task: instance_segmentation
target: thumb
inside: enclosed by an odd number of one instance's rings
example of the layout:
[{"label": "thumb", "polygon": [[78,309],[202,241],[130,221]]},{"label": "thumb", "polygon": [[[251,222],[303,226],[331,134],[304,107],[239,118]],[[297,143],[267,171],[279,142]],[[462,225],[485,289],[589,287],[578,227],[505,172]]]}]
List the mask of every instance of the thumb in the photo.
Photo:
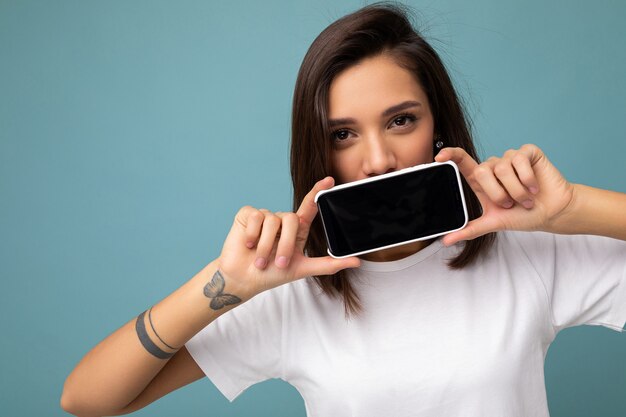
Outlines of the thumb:
[{"label": "thumb", "polygon": [[355,268],[360,266],[360,259],[356,257],[351,257],[338,259],[328,256],[323,257],[308,258],[307,262],[302,265],[301,274],[305,276],[324,275],[331,275],[336,273],[341,270],[348,268]]},{"label": "thumb", "polygon": [[450,246],[460,241],[471,240],[488,233],[497,230],[497,227],[493,227],[488,219],[482,217],[471,221],[462,229],[458,231],[447,234],[443,239],[444,246]]}]

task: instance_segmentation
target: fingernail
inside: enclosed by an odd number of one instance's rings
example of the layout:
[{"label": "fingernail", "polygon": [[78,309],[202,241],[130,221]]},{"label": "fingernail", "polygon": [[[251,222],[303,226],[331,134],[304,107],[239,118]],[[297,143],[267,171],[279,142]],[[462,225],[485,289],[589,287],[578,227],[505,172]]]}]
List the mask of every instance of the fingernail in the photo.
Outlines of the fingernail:
[{"label": "fingernail", "polygon": [[259,257],[258,257],[255,262],[255,266],[260,269],[264,268],[265,267],[267,262],[265,258]]},{"label": "fingernail", "polygon": [[503,207],[508,209],[512,207],[515,204],[511,201],[508,201],[503,204]]},{"label": "fingernail", "polygon": [[247,247],[249,248],[253,248],[254,246],[254,242],[248,241],[246,244]]},{"label": "fingernail", "polygon": [[522,202],[522,204],[525,208],[529,209],[533,207],[533,201],[529,199]]},{"label": "fingernail", "polygon": [[284,256],[279,256],[276,261],[276,265],[281,268],[283,268],[287,266],[288,262],[288,258]]},{"label": "fingernail", "polygon": [[536,187],[529,187],[529,191],[533,194],[537,194],[538,192],[538,188]]}]

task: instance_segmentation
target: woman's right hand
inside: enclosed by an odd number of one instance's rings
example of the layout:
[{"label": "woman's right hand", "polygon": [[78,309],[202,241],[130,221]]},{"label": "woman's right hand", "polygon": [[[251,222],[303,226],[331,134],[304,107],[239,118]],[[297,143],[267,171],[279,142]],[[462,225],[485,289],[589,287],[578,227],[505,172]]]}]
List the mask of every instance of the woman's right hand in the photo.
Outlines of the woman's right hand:
[{"label": "woman's right hand", "polygon": [[227,237],[218,261],[220,271],[227,279],[234,280],[239,288],[246,288],[247,295],[251,297],[265,290],[308,276],[333,274],[343,269],[357,267],[361,264],[359,258],[355,257],[336,259],[329,256],[310,258],[304,255],[304,249],[312,222],[318,211],[314,198],[319,191],[331,188],[334,184],[333,177],[326,177],[316,183],[312,190],[306,195],[296,213],[272,212],[247,206],[240,209],[236,216],[232,227]]}]

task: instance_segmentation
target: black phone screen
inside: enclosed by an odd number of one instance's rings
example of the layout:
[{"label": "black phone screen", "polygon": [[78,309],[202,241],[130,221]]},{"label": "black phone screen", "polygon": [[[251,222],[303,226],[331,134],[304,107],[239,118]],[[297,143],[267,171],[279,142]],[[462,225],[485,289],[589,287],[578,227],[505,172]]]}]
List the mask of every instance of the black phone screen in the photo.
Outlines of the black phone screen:
[{"label": "black phone screen", "polygon": [[321,194],[318,199],[318,206],[326,234],[328,246],[332,254],[339,257],[410,241],[451,231],[462,227],[467,220],[456,170],[450,164],[441,164],[334,191]]}]

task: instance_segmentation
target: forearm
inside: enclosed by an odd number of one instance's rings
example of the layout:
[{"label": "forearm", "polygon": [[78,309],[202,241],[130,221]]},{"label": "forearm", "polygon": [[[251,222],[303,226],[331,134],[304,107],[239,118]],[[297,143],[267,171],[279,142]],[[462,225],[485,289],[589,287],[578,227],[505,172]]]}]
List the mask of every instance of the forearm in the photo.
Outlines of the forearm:
[{"label": "forearm", "polygon": [[[73,413],[79,415],[104,415],[113,414],[134,400],[161,370],[168,360],[156,357],[152,348],[152,354],[140,340],[136,326],[137,318],[133,319],[102,341],[85,356],[66,380],[62,400]],[[148,337],[157,347],[157,352],[172,353],[176,350],[168,348],[159,338],[172,347],[179,348],[198,332],[222,314],[241,303],[214,309],[209,306],[211,301],[204,293],[204,288],[212,279],[217,269],[217,262],[213,261],[184,285],[152,308],[151,319],[158,336],[154,332],[146,313],[144,319],[144,338]],[[235,288],[226,280],[225,293],[237,295],[242,302],[249,298],[241,288]]]},{"label": "forearm", "polygon": [[626,194],[591,187],[575,183],[572,201],[565,212],[548,226],[548,231],[563,234],[586,234],[606,236],[626,241]]}]

